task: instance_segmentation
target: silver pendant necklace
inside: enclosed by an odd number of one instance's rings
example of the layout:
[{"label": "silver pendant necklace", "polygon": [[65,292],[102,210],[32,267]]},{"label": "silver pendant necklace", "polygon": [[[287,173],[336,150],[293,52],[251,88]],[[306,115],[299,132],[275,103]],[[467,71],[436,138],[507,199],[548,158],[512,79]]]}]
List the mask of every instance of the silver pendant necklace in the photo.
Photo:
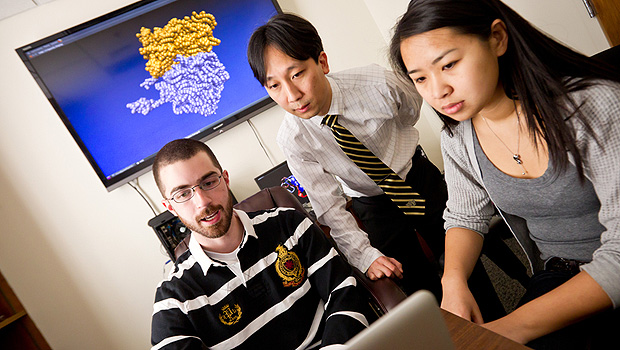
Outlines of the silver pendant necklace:
[{"label": "silver pendant necklace", "polygon": [[516,153],[511,151],[511,150],[501,138],[495,133],[486,119],[483,115],[480,115],[489,129],[495,136],[505,147],[512,155],[513,160],[521,167],[522,171],[522,175],[526,175],[527,173],[522,161],[519,153],[520,145],[520,125],[519,120],[520,114],[515,107],[515,111],[517,115],[517,126],[518,134],[517,145],[517,149]]}]

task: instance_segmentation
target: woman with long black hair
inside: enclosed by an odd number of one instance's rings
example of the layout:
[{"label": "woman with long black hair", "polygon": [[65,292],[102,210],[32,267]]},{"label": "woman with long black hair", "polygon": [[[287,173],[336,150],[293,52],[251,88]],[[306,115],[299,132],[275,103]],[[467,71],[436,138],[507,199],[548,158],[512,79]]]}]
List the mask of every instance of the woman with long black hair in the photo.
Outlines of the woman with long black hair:
[{"label": "woman with long black hair", "polygon": [[570,49],[545,35],[499,0],[413,0],[396,26],[390,49],[390,56],[394,69],[410,78],[420,94],[438,113],[444,124],[441,142],[449,197],[445,214],[447,233],[442,307],[467,319],[483,324],[477,304],[467,286],[467,279],[478,256],[492,216],[498,212],[507,223],[528,256],[534,274],[523,300],[514,312],[484,326],[503,335],[536,348],[573,349],[607,347],[619,325],[620,277],[620,77],[610,68]]}]

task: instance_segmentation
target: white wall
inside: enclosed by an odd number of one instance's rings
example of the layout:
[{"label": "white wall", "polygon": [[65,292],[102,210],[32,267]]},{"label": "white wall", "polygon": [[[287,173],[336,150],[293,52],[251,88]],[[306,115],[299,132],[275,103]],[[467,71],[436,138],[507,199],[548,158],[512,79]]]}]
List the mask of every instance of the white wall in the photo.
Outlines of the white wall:
[{"label": "white wall", "polygon": [[[46,338],[54,349],[145,349],[149,343],[151,305],[156,285],[162,277],[163,264],[167,260],[153,232],[146,224],[154,215],[138,194],[127,185],[107,193],[68,132],[14,51],[18,47],[128,4],[132,0],[57,0],[0,21],[0,73],[0,199],[0,269],[11,285]],[[301,14],[314,23],[322,36],[333,71],[371,63],[388,64],[385,55],[389,31],[395,19],[406,7],[406,0],[379,2],[371,0],[279,0],[283,9]],[[230,173],[233,191],[239,200],[259,190],[252,179],[284,159],[274,140],[283,112],[276,107],[252,119],[266,145],[270,158],[263,152],[247,122],[208,142]],[[423,146],[439,164],[438,123],[432,116],[420,122]],[[149,173],[140,178],[140,184],[157,203],[159,196]],[[598,43],[596,47],[583,50],[592,53],[607,47],[601,43],[599,29],[585,39],[586,45]],[[540,2],[517,0],[535,6]],[[557,6],[559,12],[565,11],[565,6]]]},{"label": "white wall", "polygon": [[558,40],[574,48],[584,54],[589,56],[599,52],[609,47],[609,45],[599,24],[596,18],[590,18],[588,15],[582,0],[504,0],[504,2],[530,21],[540,29],[550,34]]}]

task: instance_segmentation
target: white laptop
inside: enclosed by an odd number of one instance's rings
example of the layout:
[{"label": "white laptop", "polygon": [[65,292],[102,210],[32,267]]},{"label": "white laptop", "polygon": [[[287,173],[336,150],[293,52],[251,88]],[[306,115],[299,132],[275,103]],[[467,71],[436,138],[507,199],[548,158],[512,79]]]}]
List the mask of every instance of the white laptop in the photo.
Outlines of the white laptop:
[{"label": "white laptop", "polygon": [[454,346],[443,317],[435,298],[429,291],[421,290],[408,297],[393,309],[373,323],[370,327],[364,330],[348,341],[345,345],[345,349],[358,350],[376,350],[380,349],[399,350],[454,350]]}]

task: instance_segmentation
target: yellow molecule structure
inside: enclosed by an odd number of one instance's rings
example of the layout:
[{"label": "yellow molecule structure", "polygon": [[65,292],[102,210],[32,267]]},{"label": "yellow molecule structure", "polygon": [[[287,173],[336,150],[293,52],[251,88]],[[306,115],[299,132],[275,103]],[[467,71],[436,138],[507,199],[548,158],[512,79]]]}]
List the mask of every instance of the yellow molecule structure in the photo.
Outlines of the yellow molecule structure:
[{"label": "yellow molecule structure", "polygon": [[147,61],[145,69],[149,72],[154,79],[159,78],[175,64],[174,59],[180,54],[186,57],[192,56],[202,52],[210,52],[213,46],[220,45],[220,40],[213,36],[213,30],[217,23],[213,15],[204,11],[197,13],[194,11],[191,16],[186,16],[182,19],[172,18],[163,28],[155,27],[152,32],[149,28],[142,27],[139,34],[135,34],[143,46],[139,51]]}]

